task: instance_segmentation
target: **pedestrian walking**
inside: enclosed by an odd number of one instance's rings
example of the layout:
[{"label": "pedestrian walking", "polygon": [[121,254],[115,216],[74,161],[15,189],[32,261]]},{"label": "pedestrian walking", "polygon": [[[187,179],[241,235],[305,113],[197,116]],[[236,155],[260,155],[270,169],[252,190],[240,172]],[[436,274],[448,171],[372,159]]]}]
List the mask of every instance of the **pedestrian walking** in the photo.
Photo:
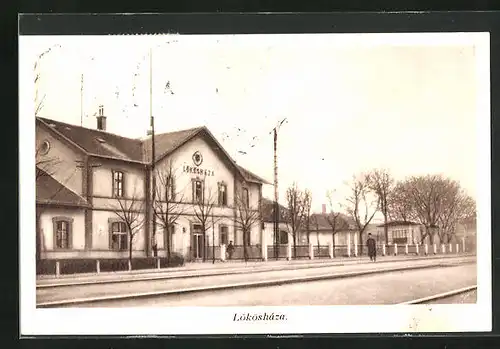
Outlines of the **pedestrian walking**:
[{"label": "pedestrian walking", "polygon": [[227,251],[229,261],[231,259],[234,252],[234,246],[232,241],[230,241],[228,246],[227,247]]},{"label": "pedestrian walking", "polygon": [[370,260],[375,262],[376,260],[376,242],[374,238],[372,236],[369,232],[367,242],[368,254],[370,258]]}]

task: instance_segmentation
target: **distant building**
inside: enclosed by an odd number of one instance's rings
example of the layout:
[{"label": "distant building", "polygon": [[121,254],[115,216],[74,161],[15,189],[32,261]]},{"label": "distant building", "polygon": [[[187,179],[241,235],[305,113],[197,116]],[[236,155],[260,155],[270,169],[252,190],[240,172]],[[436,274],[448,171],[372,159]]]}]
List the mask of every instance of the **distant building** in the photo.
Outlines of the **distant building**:
[{"label": "distant building", "polygon": [[[387,221],[388,235],[388,239],[387,243],[390,245],[395,244],[412,244],[419,243],[421,239],[422,233],[422,225],[418,223],[407,221]],[[377,230],[376,234],[377,240],[381,241],[385,241],[385,229],[384,231],[385,224],[377,225]]]},{"label": "distant building", "polygon": [[[167,240],[172,251],[182,254],[190,261],[205,257],[204,246],[226,244],[231,240],[236,244],[243,244],[243,234],[236,223],[238,215],[236,198],[241,197],[249,209],[258,212],[261,199],[262,185],[270,183],[236,164],[206,127],[199,127],[186,130],[155,135],[155,171],[167,171],[167,164],[171,164],[175,174],[168,178],[169,185],[164,188],[156,175],[157,201],[162,205],[172,201],[184,209],[168,233],[156,220],[156,234],[153,240],[152,178],[151,163],[151,137],[143,139],[132,139],[106,132],[106,118],[100,107],[96,130],[38,117],[36,119],[37,179],[36,184],[37,230],[37,257],[52,259],[67,258],[127,258],[129,246],[126,224],[116,213],[122,204],[137,213],[137,219],[145,222],[139,229],[132,242],[133,256],[151,256],[154,244],[159,256],[165,256]],[[199,202],[204,204],[209,195],[214,203],[213,214],[217,221],[212,228],[211,217],[207,220],[209,231],[203,232],[194,211]],[[250,244],[259,244],[262,238],[262,229],[259,218],[252,227],[248,239]],[[137,207],[130,206],[133,201],[138,203]]]}]

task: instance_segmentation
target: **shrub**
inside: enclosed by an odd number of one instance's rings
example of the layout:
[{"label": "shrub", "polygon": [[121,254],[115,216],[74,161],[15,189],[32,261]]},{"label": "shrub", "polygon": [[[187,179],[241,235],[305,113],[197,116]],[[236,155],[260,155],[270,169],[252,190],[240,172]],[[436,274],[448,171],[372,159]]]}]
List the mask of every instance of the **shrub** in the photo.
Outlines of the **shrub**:
[{"label": "shrub", "polygon": [[39,275],[48,275],[53,274],[53,276],[56,272],[56,261],[54,260],[47,260],[43,259],[36,262],[36,274]]},{"label": "shrub", "polygon": [[117,271],[124,271],[128,270],[128,259],[100,259],[100,271],[104,272]]},{"label": "shrub", "polygon": [[135,270],[148,269],[152,269],[157,267],[157,258],[151,257],[146,257],[142,258],[136,258],[132,259],[132,269]]},{"label": "shrub", "polygon": [[185,260],[183,255],[182,255],[178,253],[174,252],[170,254],[170,261],[171,262],[167,263],[167,259],[166,257],[162,257],[160,261],[160,264],[161,268],[170,267],[175,267],[182,266],[185,264]]},{"label": "shrub", "polygon": [[60,273],[63,274],[91,273],[97,272],[96,265],[96,259],[67,259],[65,260],[60,260]]}]

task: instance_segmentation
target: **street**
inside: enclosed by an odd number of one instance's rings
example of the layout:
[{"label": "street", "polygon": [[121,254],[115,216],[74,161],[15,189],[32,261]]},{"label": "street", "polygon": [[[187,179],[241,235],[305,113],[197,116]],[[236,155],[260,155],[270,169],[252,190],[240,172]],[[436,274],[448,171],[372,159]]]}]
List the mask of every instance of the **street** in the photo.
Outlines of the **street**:
[{"label": "street", "polygon": [[[100,300],[94,303],[87,303],[83,306],[114,307],[157,306],[217,306],[274,305],[349,305],[372,304],[394,304],[428,296],[476,284],[476,270],[475,257],[463,257],[431,260],[394,261],[383,263],[366,263],[362,264],[313,267],[306,269],[251,272],[230,275],[204,276],[164,280],[159,279],[88,285],[79,285],[37,289],[37,303],[64,301],[70,299],[119,296],[128,294],[132,295],[150,292],[180,291],[174,294],[115,300]],[[207,290],[203,291],[203,287],[211,287],[219,285],[229,285],[272,280],[283,280],[323,275],[330,280],[301,282],[265,287],[253,286],[246,288],[215,290]],[[380,273],[370,275],[352,276],[334,279],[347,273],[364,272],[368,273],[376,271]],[[181,291],[198,286],[202,291],[185,293]],[[402,271],[390,271],[396,268],[422,268]],[[473,297],[468,297],[466,302],[474,301]]]}]

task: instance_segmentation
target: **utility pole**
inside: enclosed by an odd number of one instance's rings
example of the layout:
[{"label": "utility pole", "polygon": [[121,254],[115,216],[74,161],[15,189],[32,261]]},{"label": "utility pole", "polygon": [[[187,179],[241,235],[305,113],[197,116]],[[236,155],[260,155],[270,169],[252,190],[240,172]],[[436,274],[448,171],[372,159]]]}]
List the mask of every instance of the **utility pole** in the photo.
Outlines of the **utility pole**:
[{"label": "utility pole", "polygon": [[150,49],[150,55],[149,53],[150,63],[150,110],[150,119],[152,142],[152,149],[151,151],[152,155],[151,160],[151,167],[152,189],[152,218],[153,240],[153,256],[155,257],[157,256],[156,235],[156,220],[154,212],[155,207],[156,189],[155,163],[155,132],[154,127],[153,104],[152,71],[152,49]]},{"label": "utility pole", "polygon": [[80,115],[81,126],[83,126],[83,92],[84,76],[82,72],[81,77],[80,102],[80,110],[81,108]]},{"label": "utility pole", "polygon": [[279,205],[278,176],[277,151],[278,131],[280,127],[286,120],[286,118],[280,121],[278,125],[272,130],[274,139],[273,145],[274,155],[274,211],[273,209],[274,215],[274,251],[275,259],[278,260],[279,256],[278,246],[279,232],[280,210]]}]

